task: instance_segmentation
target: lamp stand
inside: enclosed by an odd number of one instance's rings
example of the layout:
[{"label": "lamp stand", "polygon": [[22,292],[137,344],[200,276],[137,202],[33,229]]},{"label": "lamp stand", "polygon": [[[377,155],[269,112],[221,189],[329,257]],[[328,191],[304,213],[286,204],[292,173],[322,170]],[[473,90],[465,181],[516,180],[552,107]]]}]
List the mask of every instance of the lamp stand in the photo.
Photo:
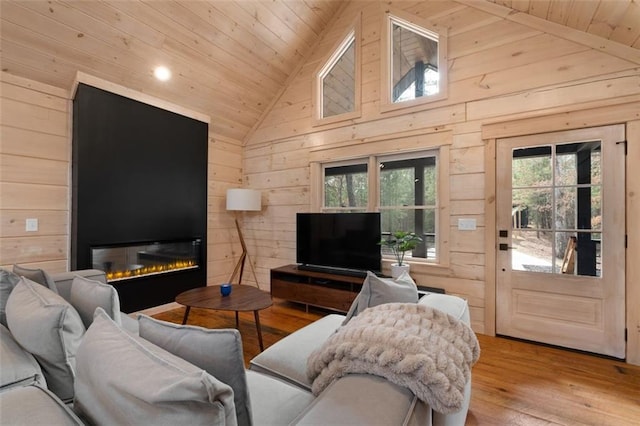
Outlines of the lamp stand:
[{"label": "lamp stand", "polygon": [[256,283],[256,287],[259,287],[257,278],[253,264],[249,255],[243,235],[240,228],[238,220],[236,215],[235,219],[235,223],[237,230],[240,242],[242,248],[242,252],[238,261],[228,281],[230,283],[232,283],[235,277],[239,272],[238,284],[241,285],[245,262],[248,258],[253,275],[254,279]]}]

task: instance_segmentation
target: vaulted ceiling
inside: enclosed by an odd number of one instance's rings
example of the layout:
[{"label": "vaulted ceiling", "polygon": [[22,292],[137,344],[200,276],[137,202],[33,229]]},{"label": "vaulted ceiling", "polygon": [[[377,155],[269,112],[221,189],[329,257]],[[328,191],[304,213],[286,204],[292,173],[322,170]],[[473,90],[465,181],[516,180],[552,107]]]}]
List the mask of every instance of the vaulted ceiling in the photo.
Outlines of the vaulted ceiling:
[{"label": "vaulted ceiling", "polygon": [[515,11],[523,12],[546,20],[629,46],[640,49],[640,2],[633,0],[578,0],[574,1],[564,0],[486,0],[494,3],[511,8]]},{"label": "vaulted ceiling", "polygon": [[[225,0],[195,1],[166,0],[82,1],[1,0],[0,5],[1,43],[1,65],[3,71],[69,90],[78,70],[211,116],[211,128],[215,134],[242,141],[253,128],[320,38],[324,30],[345,4],[341,0]],[[463,4],[485,1],[513,9],[513,13],[525,13],[638,49],[640,45],[640,8],[638,0],[459,0]],[[153,79],[153,68],[163,64],[172,70],[173,77],[168,83]]]}]

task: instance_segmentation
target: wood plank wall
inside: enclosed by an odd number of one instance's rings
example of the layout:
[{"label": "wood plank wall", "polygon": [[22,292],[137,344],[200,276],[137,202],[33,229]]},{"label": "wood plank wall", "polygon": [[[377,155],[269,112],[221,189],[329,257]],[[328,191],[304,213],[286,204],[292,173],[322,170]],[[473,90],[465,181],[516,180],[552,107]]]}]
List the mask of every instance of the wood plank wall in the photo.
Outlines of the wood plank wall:
[{"label": "wood plank wall", "polygon": [[[14,262],[45,269],[52,272],[67,271],[69,248],[70,139],[70,111],[69,92],[55,87],[10,75],[2,71],[0,101],[0,267],[9,269]],[[25,222],[26,218],[38,218],[40,228],[35,232],[25,232]]]},{"label": "wood plank wall", "polygon": [[[264,191],[267,206],[259,215],[245,219],[245,230],[251,252],[255,254],[260,287],[268,289],[269,269],[295,261],[295,213],[312,209],[310,163],[316,152],[349,145],[349,156],[359,149],[362,156],[394,150],[394,139],[405,134],[426,140],[438,132],[452,132],[449,167],[450,193],[450,266],[443,268],[413,264],[412,275],[418,283],[439,287],[469,300],[473,327],[477,333],[495,333],[495,283],[491,240],[495,234],[494,217],[485,182],[494,172],[490,170],[495,140],[483,135],[483,128],[490,124],[531,117],[543,117],[522,129],[523,134],[545,131],[545,116],[590,108],[602,112],[603,121],[614,123],[638,118],[628,107],[625,117],[605,114],[611,105],[630,103],[631,109],[640,99],[640,75],[637,61],[623,59],[598,50],[590,36],[573,32],[566,38],[558,36],[558,27],[529,16],[524,22],[509,21],[507,10],[498,6],[488,11],[473,7],[473,2],[394,2],[393,7],[448,29],[449,97],[423,108],[414,108],[386,113],[380,113],[381,32],[386,3],[354,1],[337,17],[310,57],[245,143],[243,180],[248,186]],[[313,71],[331,54],[330,50],[360,12],[362,16],[362,118],[315,128],[311,115]],[[637,334],[630,343],[636,362],[640,362],[640,323],[636,314],[629,316],[629,324]],[[458,231],[456,224],[459,217],[476,218],[478,227],[476,231]],[[640,175],[637,166],[626,170],[634,182]],[[637,306],[640,301],[640,289],[629,293]],[[589,121],[572,124],[576,127],[590,126]],[[629,253],[629,259],[639,258],[640,253]],[[634,283],[640,282],[637,271]],[[633,214],[640,215],[636,206]]]},{"label": "wood plank wall", "polygon": [[[69,91],[1,72],[0,169],[0,267],[10,269],[14,262],[44,269],[50,272],[63,272],[69,269],[70,213],[71,103]],[[232,216],[226,212],[225,201],[226,189],[241,186],[242,142],[212,133],[210,126],[209,140],[208,233],[207,283],[226,282],[241,249],[235,242],[237,238]],[[37,232],[25,232],[25,218],[38,218],[40,227]],[[149,97],[131,90],[126,96],[143,100]]]}]

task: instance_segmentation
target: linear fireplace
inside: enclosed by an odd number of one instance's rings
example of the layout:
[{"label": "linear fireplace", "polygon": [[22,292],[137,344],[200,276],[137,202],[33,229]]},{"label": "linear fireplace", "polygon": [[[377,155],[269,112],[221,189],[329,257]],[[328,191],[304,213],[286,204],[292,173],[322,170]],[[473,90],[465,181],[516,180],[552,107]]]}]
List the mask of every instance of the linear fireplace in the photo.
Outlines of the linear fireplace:
[{"label": "linear fireplace", "polygon": [[90,267],[105,271],[108,282],[116,288],[120,297],[121,309],[126,313],[173,301],[176,295],[187,290],[206,283],[205,253],[202,237],[178,240],[99,245],[90,247]]},{"label": "linear fireplace", "polygon": [[79,83],[74,99],[71,243],[71,269],[93,268],[103,270],[119,294],[121,308],[125,313],[173,302],[180,292],[206,285],[207,249],[208,124],[203,122]]},{"label": "linear fireplace", "polygon": [[108,246],[101,246],[91,247],[91,260],[93,268],[105,271],[107,279],[111,283],[148,276],[184,271],[201,267],[201,238],[184,241],[155,242]]}]

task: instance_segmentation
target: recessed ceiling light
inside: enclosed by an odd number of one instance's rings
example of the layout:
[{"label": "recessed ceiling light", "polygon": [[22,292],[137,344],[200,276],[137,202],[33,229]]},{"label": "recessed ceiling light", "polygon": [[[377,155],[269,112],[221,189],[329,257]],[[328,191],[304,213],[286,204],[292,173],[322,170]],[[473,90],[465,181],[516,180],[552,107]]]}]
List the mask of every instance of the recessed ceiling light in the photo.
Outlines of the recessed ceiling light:
[{"label": "recessed ceiling light", "polygon": [[171,77],[171,72],[167,67],[163,66],[158,66],[160,67],[156,67],[154,71],[154,75],[158,80],[162,81],[166,81],[170,79]]}]

